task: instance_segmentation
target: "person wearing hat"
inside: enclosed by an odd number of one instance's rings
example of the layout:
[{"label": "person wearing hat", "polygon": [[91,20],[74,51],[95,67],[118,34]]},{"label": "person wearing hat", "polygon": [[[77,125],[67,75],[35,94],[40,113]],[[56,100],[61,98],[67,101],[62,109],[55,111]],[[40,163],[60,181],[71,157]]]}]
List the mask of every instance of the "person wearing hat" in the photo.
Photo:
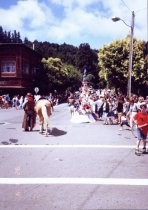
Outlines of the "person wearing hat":
[{"label": "person wearing hat", "polygon": [[32,131],[35,125],[36,121],[36,114],[34,109],[35,105],[35,101],[33,95],[31,93],[27,93],[26,98],[25,96],[25,100],[22,106],[22,107],[24,110],[24,116],[22,124],[22,128],[24,128],[24,131]]},{"label": "person wearing hat", "polygon": [[138,154],[139,152],[140,143],[142,140],[143,144],[143,153],[146,153],[146,148],[148,129],[148,114],[146,109],[146,107],[147,109],[146,104],[141,104],[139,110],[136,114],[133,119],[137,126],[137,141],[135,150],[135,154]]}]

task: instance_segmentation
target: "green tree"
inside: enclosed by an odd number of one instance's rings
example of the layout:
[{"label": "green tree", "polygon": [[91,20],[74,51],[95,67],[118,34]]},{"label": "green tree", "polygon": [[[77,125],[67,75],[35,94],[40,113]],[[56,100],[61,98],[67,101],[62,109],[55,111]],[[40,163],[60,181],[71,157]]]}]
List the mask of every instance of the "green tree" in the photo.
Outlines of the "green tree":
[{"label": "green tree", "polygon": [[49,81],[49,82],[51,89],[55,89],[55,87],[59,90],[61,88],[66,76],[66,73],[62,67],[62,61],[58,58],[54,58],[50,57],[47,59],[43,58],[42,61],[43,64],[46,70],[46,73],[48,77]]},{"label": "green tree", "polygon": [[73,89],[71,90],[78,88],[80,85],[82,80],[82,76],[80,72],[74,66],[67,64],[62,63],[61,59],[57,58],[50,57],[47,59],[43,58],[42,61],[46,74],[48,78],[48,88],[51,90],[57,89],[59,92],[64,91],[67,89]]},{"label": "green tree", "polygon": [[58,56],[62,61],[64,63],[70,64],[74,66],[76,66],[76,54],[78,50],[78,48],[71,45],[66,44],[66,43],[62,44],[61,44],[58,49]]},{"label": "green tree", "polygon": [[80,44],[80,45],[76,54],[76,65],[78,69],[79,69],[82,74],[83,74],[85,69],[86,69],[86,75],[89,74],[93,75],[94,76],[93,85],[96,86],[97,86],[98,80],[99,82],[98,71],[98,60],[97,51],[91,49],[89,44],[87,43],[83,43],[85,44]]},{"label": "green tree", "polygon": [[88,74],[86,77],[87,82],[91,83],[89,84],[94,84],[95,78],[95,76],[91,74]]},{"label": "green tree", "polygon": [[[87,43],[83,43],[85,44],[80,44],[80,45],[77,52],[76,57],[76,64],[77,68],[81,71],[82,74],[85,68],[87,71],[87,73],[93,72],[93,71],[96,67],[94,65],[94,57],[95,55],[93,50],[91,49],[89,44]],[[96,55],[96,61],[97,59],[97,53]]]},{"label": "green tree", "polygon": [[30,42],[26,36],[24,39],[24,42],[23,43],[28,47],[32,49],[33,47],[33,43],[31,41]]},{"label": "green tree", "polygon": [[82,81],[82,75],[78,69],[72,65],[68,64],[64,64],[65,71],[67,72],[67,77],[65,81],[65,90],[74,91],[78,90],[81,85]]},{"label": "green tree", "polygon": [[[126,37],[125,39],[112,42],[110,45],[107,45],[100,49],[98,55],[100,69],[101,69],[99,73],[100,78],[104,80],[106,83],[106,87],[109,88],[113,88],[118,89],[125,94],[127,93],[128,70],[129,64],[129,47],[130,41],[129,37]],[[143,88],[146,88],[146,83],[145,81],[147,73],[146,72],[146,59],[144,55],[144,43],[145,42],[134,39],[133,59],[132,76],[132,93],[136,93],[141,94]]]}]

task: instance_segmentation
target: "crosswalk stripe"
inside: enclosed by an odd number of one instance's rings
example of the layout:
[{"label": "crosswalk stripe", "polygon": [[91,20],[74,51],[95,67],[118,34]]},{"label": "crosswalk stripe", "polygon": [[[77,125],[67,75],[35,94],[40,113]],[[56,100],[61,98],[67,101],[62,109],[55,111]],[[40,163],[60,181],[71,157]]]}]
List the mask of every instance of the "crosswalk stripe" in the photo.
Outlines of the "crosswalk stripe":
[{"label": "crosswalk stripe", "polygon": [[11,145],[7,144],[9,145],[0,145],[0,148],[101,148],[116,149],[116,148],[127,149],[135,148],[135,145],[101,145],[97,144],[89,145],[90,144],[84,145],[86,144],[80,145],[82,144],[78,145],[73,145],[75,144],[69,145]]},{"label": "crosswalk stripe", "polygon": [[0,184],[18,185],[23,184],[86,184],[91,185],[89,184],[100,185],[122,185],[141,186],[148,186],[148,179],[137,179],[119,178],[47,178],[44,177],[40,178],[0,178]]}]

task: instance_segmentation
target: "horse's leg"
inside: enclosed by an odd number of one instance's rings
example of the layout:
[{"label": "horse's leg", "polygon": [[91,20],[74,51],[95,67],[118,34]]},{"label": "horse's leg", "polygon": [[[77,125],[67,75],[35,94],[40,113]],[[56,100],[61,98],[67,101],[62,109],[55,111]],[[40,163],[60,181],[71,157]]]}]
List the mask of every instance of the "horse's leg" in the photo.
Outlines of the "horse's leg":
[{"label": "horse's leg", "polygon": [[45,127],[45,136],[48,136],[48,133],[51,131],[48,130],[49,126],[49,118],[47,109],[46,108],[47,114],[48,115],[44,115],[44,119]]},{"label": "horse's leg", "polygon": [[40,126],[40,130],[39,133],[43,133],[44,128],[43,124],[44,126],[44,120],[42,116],[40,116],[39,122]]},{"label": "horse's leg", "polygon": [[46,136],[48,136],[48,123],[46,122],[45,135]]},{"label": "horse's leg", "polygon": [[43,125],[44,124],[40,123],[40,131],[38,132],[43,133]]},{"label": "horse's leg", "polygon": [[48,119],[49,121],[48,111],[46,105],[42,106],[42,113],[43,119],[43,123],[45,123],[45,136],[48,136]]}]

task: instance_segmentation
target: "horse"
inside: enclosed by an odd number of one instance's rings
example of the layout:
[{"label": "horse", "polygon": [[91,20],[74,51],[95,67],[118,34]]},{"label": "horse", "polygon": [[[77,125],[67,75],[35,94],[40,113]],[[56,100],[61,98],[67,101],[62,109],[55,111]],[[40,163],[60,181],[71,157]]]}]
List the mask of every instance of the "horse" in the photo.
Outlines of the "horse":
[{"label": "horse", "polygon": [[45,136],[48,136],[48,132],[49,120],[53,110],[52,103],[47,99],[42,98],[40,99],[36,102],[35,108],[34,108],[36,113],[39,120],[40,127],[40,131],[38,132],[43,133],[44,129],[44,123],[45,125]]}]

